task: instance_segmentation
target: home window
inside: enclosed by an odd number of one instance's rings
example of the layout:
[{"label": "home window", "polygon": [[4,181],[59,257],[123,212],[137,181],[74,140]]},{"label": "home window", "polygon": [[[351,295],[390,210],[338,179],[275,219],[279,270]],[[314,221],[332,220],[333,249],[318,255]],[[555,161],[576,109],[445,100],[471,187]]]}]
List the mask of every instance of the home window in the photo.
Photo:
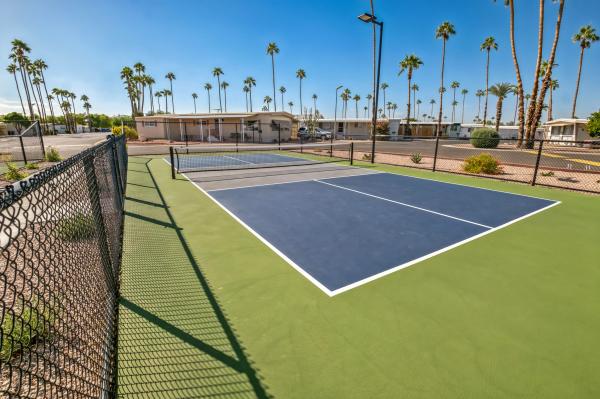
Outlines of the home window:
[{"label": "home window", "polygon": [[157,126],[157,122],[153,121],[143,121],[143,127],[155,127]]}]

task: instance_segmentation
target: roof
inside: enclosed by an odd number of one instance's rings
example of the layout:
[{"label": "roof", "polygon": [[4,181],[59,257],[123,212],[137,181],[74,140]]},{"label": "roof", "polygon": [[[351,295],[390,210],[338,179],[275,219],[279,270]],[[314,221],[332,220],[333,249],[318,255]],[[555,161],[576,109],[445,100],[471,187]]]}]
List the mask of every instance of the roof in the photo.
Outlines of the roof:
[{"label": "roof", "polygon": [[283,116],[295,119],[293,114],[286,112],[280,112],[258,111],[256,112],[221,113],[208,113],[174,114],[163,114],[142,116],[136,117],[136,120],[156,120],[175,119],[177,120],[186,119],[238,119],[255,117],[260,115],[277,116]]},{"label": "roof", "polygon": [[552,126],[553,125],[571,125],[576,123],[579,124],[587,124],[588,120],[587,119],[567,118],[558,118],[560,119],[555,119],[551,121],[544,123],[544,125]]},{"label": "roof", "polygon": [[[371,123],[373,119],[369,118],[336,118],[338,119],[330,118],[324,118],[316,120],[319,122],[332,122],[336,121],[338,122],[359,123]],[[389,118],[378,118],[377,121],[379,122],[384,121],[391,122],[406,123],[406,119],[393,118],[387,119]],[[420,122],[410,121],[411,125],[437,125],[437,121],[425,122]],[[441,125],[450,125],[450,122],[443,121]]]}]

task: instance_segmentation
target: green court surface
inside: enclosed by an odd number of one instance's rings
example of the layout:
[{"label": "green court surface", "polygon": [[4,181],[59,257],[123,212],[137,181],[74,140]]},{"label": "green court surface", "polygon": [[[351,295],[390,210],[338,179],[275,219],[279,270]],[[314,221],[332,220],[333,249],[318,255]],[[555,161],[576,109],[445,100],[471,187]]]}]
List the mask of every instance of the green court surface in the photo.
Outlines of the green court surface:
[{"label": "green court surface", "polygon": [[[560,205],[454,249],[334,297],[325,295],[185,179],[171,180],[169,166],[161,159],[131,156],[129,165],[119,325],[119,395],[125,398],[244,397],[315,398],[600,398],[600,249],[600,197],[519,184],[385,166],[360,165],[398,173],[535,196],[561,201]],[[361,245],[353,240],[350,231],[348,245]],[[389,246],[396,245],[393,237],[389,237]]]}]

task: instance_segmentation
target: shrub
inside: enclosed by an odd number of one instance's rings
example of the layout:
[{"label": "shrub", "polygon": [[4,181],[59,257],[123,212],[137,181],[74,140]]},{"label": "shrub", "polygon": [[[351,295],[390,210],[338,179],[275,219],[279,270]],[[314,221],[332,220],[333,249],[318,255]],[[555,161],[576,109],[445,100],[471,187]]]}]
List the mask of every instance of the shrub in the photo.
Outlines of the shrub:
[{"label": "shrub", "polygon": [[550,171],[548,172],[541,172],[541,176],[547,177],[551,177],[554,176],[554,172]]},{"label": "shrub", "polygon": [[[123,130],[124,130],[126,138],[129,140],[136,140],[139,138],[138,134],[136,130],[130,127],[125,125]],[[123,134],[123,132],[121,126],[113,126],[112,131],[113,135],[119,136]]]},{"label": "shrub", "polygon": [[591,137],[600,137],[600,111],[592,113],[586,126],[589,133]]},{"label": "shrub", "polygon": [[28,163],[25,165],[26,169],[31,170],[35,170],[39,169],[39,166],[35,163]]},{"label": "shrub", "polygon": [[28,175],[25,171],[20,171],[16,164],[15,164],[11,162],[6,163],[7,171],[4,176],[6,180],[13,182],[21,180],[28,176]]},{"label": "shrub", "polygon": [[480,128],[474,130],[471,134],[471,139],[470,141],[473,146],[477,148],[496,148],[500,141],[500,137],[498,133],[494,130],[490,128]]},{"label": "shrub", "polygon": [[57,227],[57,233],[62,239],[70,241],[75,241],[87,239],[91,237],[95,234],[95,226],[93,217],[80,213],[79,213],[74,216],[60,221]]},{"label": "shrub", "polygon": [[365,160],[371,160],[371,154],[369,153],[364,153],[362,159]]},{"label": "shrub", "polygon": [[483,174],[493,174],[493,175],[502,173],[503,171],[500,165],[499,161],[489,154],[485,153],[481,153],[481,154],[467,158],[463,165],[463,170],[470,173]]},{"label": "shrub", "polygon": [[419,153],[413,153],[410,158],[412,162],[416,164],[420,164],[422,160],[422,155]]},{"label": "shrub", "polygon": [[376,127],[376,135],[379,136],[383,136],[385,137],[380,137],[380,140],[384,141],[388,139],[388,138],[384,136],[389,136],[390,132],[389,127],[389,123],[386,121],[378,121]]},{"label": "shrub", "polygon": [[49,147],[47,151],[46,152],[46,161],[51,162],[60,162],[62,159],[57,149],[53,147]]}]

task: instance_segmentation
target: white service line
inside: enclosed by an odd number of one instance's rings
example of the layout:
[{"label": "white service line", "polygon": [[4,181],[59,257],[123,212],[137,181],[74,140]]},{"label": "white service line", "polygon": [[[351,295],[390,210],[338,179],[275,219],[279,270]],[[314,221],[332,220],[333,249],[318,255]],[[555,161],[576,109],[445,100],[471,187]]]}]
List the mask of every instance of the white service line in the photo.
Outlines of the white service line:
[{"label": "white service line", "polygon": [[255,163],[247,161],[231,156],[229,156],[223,155],[223,158],[227,158],[238,161],[243,162],[248,164],[252,164],[254,165]]},{"label": "white service line", "polygon": [[424,208],[393,200],[353,189],[331,183],[320,180],[313,180],[319,183],[324,184],[335,187],[341,189],[353,192],[367,196],[385,201],[415,209],[425,212],[467,223],[490,229],[494,228],[493,227],[468,220],[456,217]]}]

